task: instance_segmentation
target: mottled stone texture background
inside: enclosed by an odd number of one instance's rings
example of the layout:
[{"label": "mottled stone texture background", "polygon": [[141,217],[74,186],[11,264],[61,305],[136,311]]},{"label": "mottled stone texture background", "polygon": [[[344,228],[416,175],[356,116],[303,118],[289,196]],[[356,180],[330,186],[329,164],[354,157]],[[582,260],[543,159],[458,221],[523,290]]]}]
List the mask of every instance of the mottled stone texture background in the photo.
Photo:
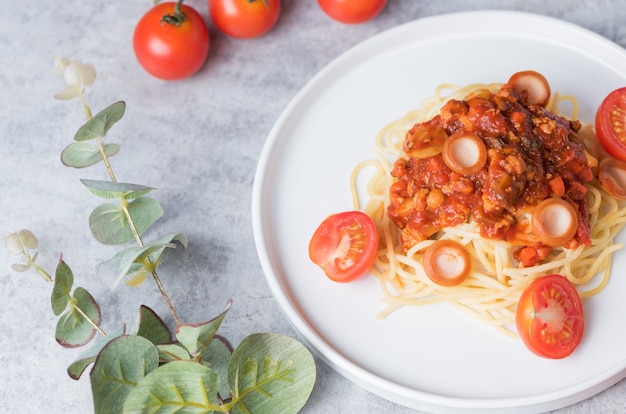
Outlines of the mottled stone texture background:
[{"label": "mottled stone texture background", "polygon": [[[183,320],[204,321],[220,313],[229,297],[235,302],[220,332],[235,344],[251,332],[272,331],[299,337],[277,305],[267,285],[256,254],[251,224],[251,192],[257,162],[267,135],[285,107],[312,76],[347,49],[380,32],[417,19],[440,14],[485,9],[505,9],[547,15],[585,27],[626,47],[626,8],[623,1],[477,0],[391,0],[378,19],[358,26],[343,26],[324,15],[314,0],[283,0],[283,11],[276,28],[262,38],[245,41],[231,39],[217,32],[209,19],[205,0],[189,0],[184,2],[200,11],[209,26],[212,38],[209,60],[196,76],[179,82],[164,82],[148,76],[137,64],[132,49],[132,33],[137,20],[152,4],[151,0],[118,1],[70,0],[59,2],[25,0],[3,2],[0,34],[0,233],[28,228],[39,234],[41,265],[53,270],[60,253],[74,270],[77,282],[93,292],[102,305],[106,330],[125,322],[132,326],[140,302],[152,307],[161,315],[169,315],[153,283],[111,291],[93,276],[94,265],[110,257],[117,249],[98,245],[87,229],[88,214],[99,202],[79,183],[79,178],[107,179],[103,169],[75,170],[62,166],[58,156],[85,118],[79,101],[59,102],[51,97],[64,86],[51,72],[56,54],[93,63],[98,71],[97,81],[86,96],[95,112],[120,99],[127,102],[125,119],[115,126],[114,140],[123,146],[113,163],[119,180],[158,187],[155,196],[165,209],[159,232],[183,232],[190,238],[190,248],[168,255],[163,266],[164,282]],[[0,411],[4,413],[88,413],[92,411],[89,380],[72,381],[64,371],[81,351],[61,349],[54,340],[55,319],[49,304],[50,286],[32,274],[14,274],[9,267],[15,259],[0,247]],[[349,381],[317,359],[318,382],[303,413],[406,413],[415,412],[372,394]],[[626,385],[623,381],[596,396],[556,412],[564,414],[626,412]]]}]

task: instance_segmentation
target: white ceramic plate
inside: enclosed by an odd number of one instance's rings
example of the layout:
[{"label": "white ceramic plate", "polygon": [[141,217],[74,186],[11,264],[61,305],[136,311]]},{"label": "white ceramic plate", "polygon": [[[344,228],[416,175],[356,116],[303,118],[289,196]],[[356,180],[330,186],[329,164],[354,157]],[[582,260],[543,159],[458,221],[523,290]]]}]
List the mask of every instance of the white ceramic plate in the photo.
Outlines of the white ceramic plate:
[{"label": "white ceramic plate", "polygon": [[[519,340],[507,338],[453,308],[443,305],[404,309],[383,320],[376,320],[382,294],[372,275],[349,284],[337,284],[328,280],[308,258],[308,242],[317,225],[329,214],[351,209],[348,180],[352,169],[358,162],[372,157],[373,138],[384,125],[418,106],[441,83],[505,82],[513,72],[532,68],[546,75],[553,89],[579,98],[581,120],[591,123],[596,108],[609,91],[626,84],[626,51],[606,39],[571,24],[549,18],[519,13],[490,11],[445,15],[419,20],[379,34],[346,52],[318,73],[291,102],[273,128],[261,155],[253,191],[253,226],[258,253],[271,290],[286,315],[316,353],[341,374],[370,391],[394,402],[418,409],[437,412],[534,412],[560,408],[594,395],[626,376],[626,330],[616,325],[626,313],[626,280],[617,271],[603,293],[585,302],[586,332],[583,342],[573,355],[563,360],[546,360],[532,355]],[[617,270],[626,267],[626,254],[618,253],[613,264]]]}]

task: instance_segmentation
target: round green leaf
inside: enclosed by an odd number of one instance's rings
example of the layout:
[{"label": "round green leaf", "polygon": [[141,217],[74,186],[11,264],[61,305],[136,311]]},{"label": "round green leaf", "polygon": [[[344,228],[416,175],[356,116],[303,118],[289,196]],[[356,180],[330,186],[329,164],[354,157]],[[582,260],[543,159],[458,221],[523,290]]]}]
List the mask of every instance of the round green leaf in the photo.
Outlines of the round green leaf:
[{"label": "round green leaf", "polygon": [[308,399],[315,383],[316,375],[315,363],[311,354],[303,345],[294,339],[283,335],[270,333],[252,334],[245,338],[233,353],[228,367],[228,381],[232,391],[234,404],[232,414],[243,413],[295,414],[302,408]]},{"label": "round green leaf", "polygon": [[124,324],[122,326],[112,331],[109,331],[106,336],[97,336],[89,348],[80,355],[77,360],[70,364],[67,370],[68,375],[73,379],[78,380],[89,365],[94,363],[99,353],[112,339],[125,334],[126,328]]},{"label": "round green leaf", "polygon": [[[64,165],[75,168],[85,168],[104,160],[99,147],[91,142],[82,141],[80,142],[74,142],[68,145],[61,153],[61,160]],[[102,147],[107,157],[111,157],[115,155],[119,152],[120,148],[119,144],[106,144]]]},{"label": "round green leaf", "polygon": [[89,342],[96,335],[96,330],[92,324],[88,322],[78,309],[85,313],[95,324],[100,324],[101,320],[101,314],[99,306],[93,297],[83,288],[77,287],[74,291],[75,306],[69,308],[68,311],[61,316],[57,324],[55,337],[58,343],[65,347],[72,348],[82,346]]},{"label": "round green leaf", "polygon": [[164,321],[158,316],[154,310],[145,305],[140,305],[140,314],[137,335],[141,336],[149,340],[155,345],[169,343],[173,340],[171,333]]},{"label": "round green leaf", "polygon": [[[94,236],[99,242],[109,245],[118,245],[127,243],[134,240],[134,236],[127,218],[120,206],[112,203],[108,203],[100,206],[95,209],[90,216],[89,221],[90,228]],[[134,200],[128,204],[128,210],[137,230],[140,235],[144,232],[157,220],[163,215],[163,211],[160,205],[156,200],[146,197],[141,197]]]},{"label": "round green leaf", "polygon": [[81,183],[87,187],[93,194],[103,198],[124,198],[130,200],[140,197],[154,190],[154,188],[132,183],[121,183],[108,181],[84,179],[80,179]]},{"label": "round green leaf", "polygon": [[191,355],[195,355],[202,354],[208,347],[211,341],[219,328],[231,306],[232,302],[228,300],[226,309],[219,315],[211,320],[210,321],[198,324],[184,324],[177,327],[176,334],[176,339],[188,350]]},{"label": "round green leaf", "polygon": [[160,344],[156,346],[159,352],[159,356],[161,363],[166,363],[178,360],[190,360],[191,357],[187,350],[182,345],[175,343],[168,344]]},{"label": "round green leaf", "polygon": [[69,266],[62,260],[60,260],[55,271],[55,278],[51,298],[51,303],[53,311],[56,316],[60,315],[66,308],[70,298],[71,298],[71,292],[74,281],[74,276]]},{"label": "round green leaf", "polygon": [[75,141],[85,141],[104,137],[112,126],[123,117],[125,110],[125,102],[119,101],[112,104],[95,115],[82,126],[78,130],[74,137]]},{"label": "round green leaf", "polygon": [[96,269],[96,273],[98,277],[104,280],[111,281],[111,288],[115,288],[125,276],[137,271],[144,266],[142,262],[145,258],[149,258],[153,263],[159,263],[162,255],[166,248],[176,248],[175,240],[180,242],[182,246],[186,248],[188,244],[188,240],[185,235],[171,233],[160,237],[149,243],[144,242],[143,246],[126,248],[117,252],[112,258],[97,265]]},{"label": "round green leaf", "polygon": [[184,413],[188,414],[213,412],[220,407],[217,398],[217,391],[219,384],[218,374],[213,370],[198,363],[187,361],[174,361],[161,366],[150,373],[132,389],[127,398],[123,408],[123,414],[148,413]]},{"label": "round green leaf", "polygon": [[[202,363],[215,370],[221,379],[226,379],[228,375],[228,366],[233,350],[229,342],[223,337],[219,335],[215,335],[207,348],[202,355]],[[230,388],[228,382],[225,380],[220,383],[219,393],[222,399],[228,398],[230,394]]]},{"label": "round green leaf", "polygon": [[121,412],[128,395],[141,382],[143,378],[158,367],[158,350],[148,339],[133,335],[118,337],[109,342],[98,355],[98,356],[90,375],[94,406],[96,414],[117,414]]}]

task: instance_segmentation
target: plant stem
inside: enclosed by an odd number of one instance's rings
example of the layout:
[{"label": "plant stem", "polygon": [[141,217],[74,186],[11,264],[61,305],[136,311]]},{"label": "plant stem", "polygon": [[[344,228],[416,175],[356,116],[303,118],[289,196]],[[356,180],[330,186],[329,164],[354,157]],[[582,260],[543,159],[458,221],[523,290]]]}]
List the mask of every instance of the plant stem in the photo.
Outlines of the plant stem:
[{"label": "plant stem", "polygon": [[175,12],[177,15],[181,13],[181,8],[184,0],[178,0],[176,5],[175,8]]},{"label": "plant stem", "polygon": [[99,149],[102,157],[106,168],[112,182],[115,183],[117,182],[116,178],[113,171],[109,161],[108,157],[105,152],[104,145],[103,146],[100,142]]},{"label": "plant stem", "polygon": [[98,324],[94,321],[79,307],[75,305],[74,308],[81,316],[87,320],[87,322],[91,324],[103,337],[107,334],[100,328]]},{"label": "plant stem", "polygon": [[53,278],[42,268],[34,263],[29,257],[29,261],[37,272],[39,274],[48,282],[53,282]]},{"label": "plant stem", "polygon": [[180,26],[185,20],[186,16],[182,9],[183,0],[178,0],[175,6],[173,14],[167,14],[161,17],[161,22],[174,25],[175,26]]},{"label": "plant stem", "polygon": [[87,119],[88,120],[92,118],[92,114],[91,110],[86,101],[85,97],[83,93],[81,93],[80,96],[81,100],[83,104],[83,108]]},{"label": "plant stem", "polygon": [[[182,324],[176,312],[170,299],[166,292],[155,269],[151,273],[156,284],[161,294],[165,301],[167,306],[171,313],[177,326],[179,326]],[[131,216],[126,203],[122,203],[121,206],[130,226],[131,232],[132,232],[137,243],[141,247],[143,247],[143,243],[134,223]]]}]

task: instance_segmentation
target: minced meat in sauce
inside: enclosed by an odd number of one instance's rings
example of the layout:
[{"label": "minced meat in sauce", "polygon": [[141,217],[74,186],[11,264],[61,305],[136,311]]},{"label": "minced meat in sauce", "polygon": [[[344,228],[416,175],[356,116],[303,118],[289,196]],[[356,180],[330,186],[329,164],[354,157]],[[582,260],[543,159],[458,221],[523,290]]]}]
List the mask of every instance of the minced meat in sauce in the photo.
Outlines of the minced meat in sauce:
[{"label": "minced meat in sauce", "polygon": [[[525,245],[520,234],[529,232],[529,223],[519,218],[547,197],[556,196],[570,202],[578,213],[578,227],[575,237],[565,246],[591,245],[585,183],[592,180],[593,174],[585,156],[585,148],[577,133],[581,127],[580,121],[572,121],[552,113],[542,106],[526,104],[524,96],[518,96],[510,84],[505,84],[494,94],[485,90],[462,101],[450,99],[433,119],[415,125],[407,134],[404,146],[405,156],[395,161],[392,173],[394,181],[390,188],[390,204],[387,214],[401,230],[402,247],[405,251],[444,228],[467,222],[470,217],[479,224],[482,237],[507,241],[516,245]],[[413,146],[417,145],[438,144],[448,136],[461,131],[472,132],[481,138],[486,145],[488,156],[485,166],[475,174],[463,175],[452,171],[444,162],[441,154],[420,158],[410,156]],[[524,266],[532,265],[546,256],[551,249],[536,241],[520,257]]]}]

